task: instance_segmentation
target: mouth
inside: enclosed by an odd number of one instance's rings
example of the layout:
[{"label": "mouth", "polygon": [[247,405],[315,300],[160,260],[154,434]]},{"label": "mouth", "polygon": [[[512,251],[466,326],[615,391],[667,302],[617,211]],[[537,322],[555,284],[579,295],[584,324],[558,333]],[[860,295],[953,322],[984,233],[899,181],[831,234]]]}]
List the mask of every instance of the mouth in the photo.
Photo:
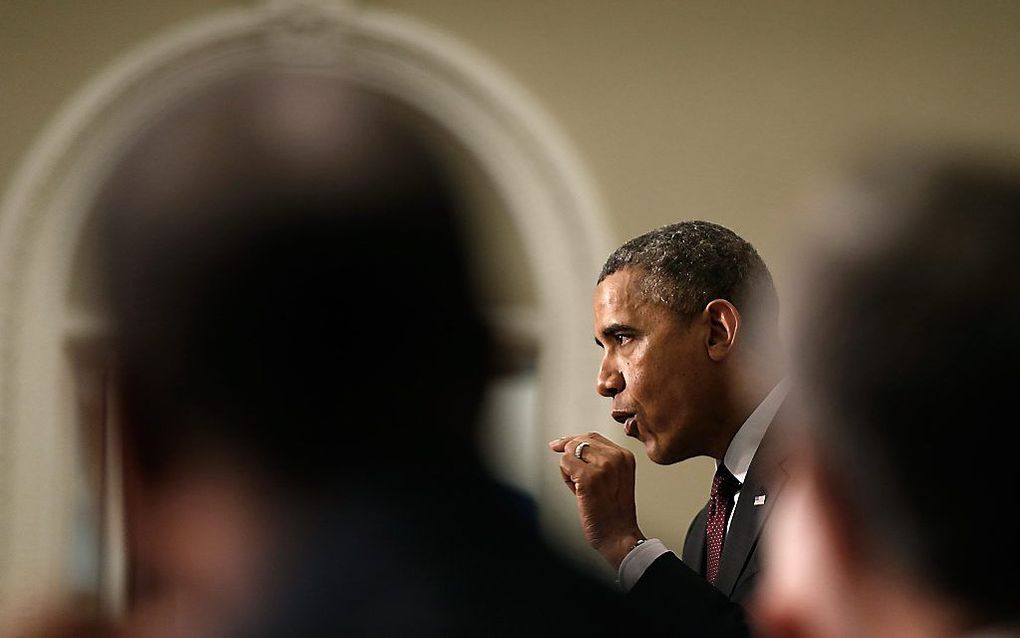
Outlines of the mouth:
[{"label": "mouth", "polygon": [[635,413],[623,410],[613,410],[611,414],[612,418],[624,426],[625,435],[629,437],[638,438],[638,430],[636,417]]}]

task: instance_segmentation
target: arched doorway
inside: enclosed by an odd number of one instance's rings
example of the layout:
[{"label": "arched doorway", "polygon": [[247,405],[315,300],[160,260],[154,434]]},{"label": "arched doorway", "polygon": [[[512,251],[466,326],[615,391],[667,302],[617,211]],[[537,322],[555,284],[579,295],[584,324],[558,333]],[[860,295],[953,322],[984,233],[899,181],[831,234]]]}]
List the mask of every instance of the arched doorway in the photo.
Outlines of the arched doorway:
[{"label": "arched doorway", "polygon": [[[328,2],[277,2],[213,15],[170,32],[125,55],[81,90],[44,133],[15,177],[0,210],[0,496],[0,601],[41,592],[91,586],[114,609],[122,592],[115,463],[111,460],[100,468],[82,466],[82,451],[87,445],[101,450],[115,448],[114,432],[89,425],[106,420],[100,352],[103,332],[102,308],[89,286],[88,262],[89,212],[110,160],[148,114],[200,79],[222,73],[256,52],[273,50],[312,68],[342,63],[359,81],[407,105],[429,120],[475,190],[478,260],[490,271],[490,314],[511,354],[507,374],[494,385],[490,440],[495,462],[509,480],[530,491],[539,502],[562,489],[555,462],[544,462],[544,442],[554,434],[590,429],[592,414],[589,294],[593,275],[609,246],[596,197],[568,143],[527,94],[493,65],[442,34],[399,15]],[[545,512],[550,529],[576,527],[574,512]],[[501,286],[499,276],[510,271],[526,284]]]}]

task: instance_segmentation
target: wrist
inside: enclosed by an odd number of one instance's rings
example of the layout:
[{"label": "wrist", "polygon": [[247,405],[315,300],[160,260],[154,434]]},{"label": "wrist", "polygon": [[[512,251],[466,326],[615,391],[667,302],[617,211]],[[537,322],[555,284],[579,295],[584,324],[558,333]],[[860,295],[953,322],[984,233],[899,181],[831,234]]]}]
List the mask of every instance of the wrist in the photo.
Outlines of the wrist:
[{"label": "wrist", "polygon": [[627,555],[646,540],[645,536],[638,530],[634,530],[615,539],[613,542],[605,544],[600,548],[600,552],[604,558],[614,570],[618,570],[621,563]]}]

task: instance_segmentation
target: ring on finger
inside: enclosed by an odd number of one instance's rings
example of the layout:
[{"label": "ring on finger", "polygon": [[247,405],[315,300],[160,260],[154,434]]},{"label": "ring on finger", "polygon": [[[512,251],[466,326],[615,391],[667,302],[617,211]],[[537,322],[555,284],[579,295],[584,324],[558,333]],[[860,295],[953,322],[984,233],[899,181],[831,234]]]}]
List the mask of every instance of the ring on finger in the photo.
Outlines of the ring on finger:
[{"label": "ring on finger", "polygon": [[590,445],[590,443],[586,441],[583,441],[578,444],[574,451],[574,454],[576,458],[583,461],[584,460],[582,455],[585,447]]}]

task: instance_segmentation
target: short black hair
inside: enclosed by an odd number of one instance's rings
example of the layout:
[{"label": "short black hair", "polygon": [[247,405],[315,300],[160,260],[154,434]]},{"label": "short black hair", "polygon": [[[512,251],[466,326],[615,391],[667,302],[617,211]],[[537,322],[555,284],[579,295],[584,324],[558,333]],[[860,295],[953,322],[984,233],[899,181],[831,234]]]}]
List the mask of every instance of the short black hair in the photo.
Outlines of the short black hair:
[{"label": "short black hair", "polygon": [[1020,527],[1008,513],[1015,490],[1015,461],[1003,444],[1014,438],[1014,420],[1018,412],[1016,367],[1020,361],[1020,255],[1015,244],[1020,234],[1020,170],[974,160],[948,159],[903,162],[900,158],[867,168],[842,202],[841,219],[853,214],[850,236],[825,245],[823,257],[813,265],[809,299],[800,318],[799,377],[808,398],[824,464],[848,503],[868,549],[879,561],[897,564],[926,586],[965,605],[979,620],[999,622],[1020,620],[1020,555],[1014,549]]},{"label": "short black hair", "polygon": [[769,270],[754,247],[731,230],[718,224],[694,220],[665,225],[628,241],[611,254],[604,265],[598,279],[599,284],[607,277],[625,268],[639,268],[644,274],[641,285],[643,293],[648,299],[671,308],[683,319],[690,319],[702,312],[707,304],[715,299],[727,299],[749,318],[755,315],[774,326],[778,310],[777,293]]}]

